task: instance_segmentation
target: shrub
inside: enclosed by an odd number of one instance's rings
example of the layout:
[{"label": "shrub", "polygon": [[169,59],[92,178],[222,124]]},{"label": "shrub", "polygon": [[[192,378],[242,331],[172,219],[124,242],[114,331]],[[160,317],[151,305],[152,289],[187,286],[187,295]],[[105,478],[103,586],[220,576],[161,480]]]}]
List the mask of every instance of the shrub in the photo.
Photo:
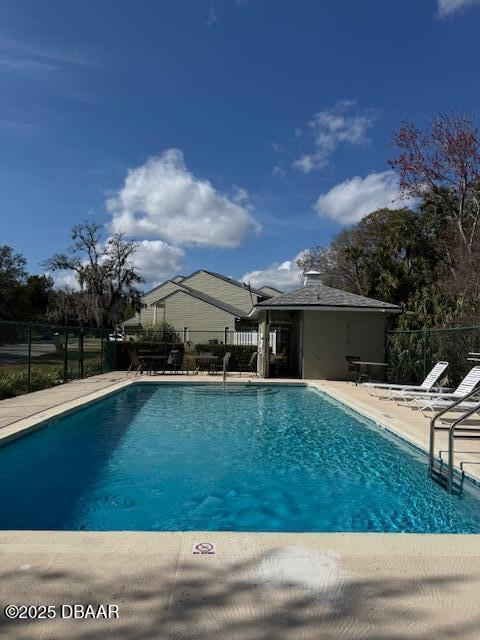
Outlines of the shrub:
[{"label": "shrub", "polygon": [[166,322],[161,322],[159,323],[144,323],[142,332],[136,334],[141,342],[176,344],[180,342],[177,331],[175,330],[174,326]]},{"label": "shrub", "polygon": [[[28,372],[26,369],[19,371],[13,371],[6,373],[0,372],[0,399],[10,398],[28,392]],[[30,391],[35,391],[52,387],[62,382],[62,369],[51,369],[47,371],[32,369],[30,383]]]}]

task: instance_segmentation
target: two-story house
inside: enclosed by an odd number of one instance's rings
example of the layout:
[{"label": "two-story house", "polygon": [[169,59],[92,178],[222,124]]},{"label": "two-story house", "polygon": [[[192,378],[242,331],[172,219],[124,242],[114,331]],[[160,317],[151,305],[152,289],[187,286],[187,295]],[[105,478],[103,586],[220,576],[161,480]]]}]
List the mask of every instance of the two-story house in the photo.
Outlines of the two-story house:
[{"label": "two-story house", "polygon": [[142,302],[143,306],[140,312],[125,322],[124,327],[127,332],[147,330],[162,326],[166,323],[175,329],[183,341],[218,338],[223,334],[235,331],[252,329],[256,327],[256,322],[249,318],[250,311],[258,304],[283,292],[269,286],[258,289],[247,284],[208,270],[200,269],[187,276],[178,275],[160,284],[143,295]]}]

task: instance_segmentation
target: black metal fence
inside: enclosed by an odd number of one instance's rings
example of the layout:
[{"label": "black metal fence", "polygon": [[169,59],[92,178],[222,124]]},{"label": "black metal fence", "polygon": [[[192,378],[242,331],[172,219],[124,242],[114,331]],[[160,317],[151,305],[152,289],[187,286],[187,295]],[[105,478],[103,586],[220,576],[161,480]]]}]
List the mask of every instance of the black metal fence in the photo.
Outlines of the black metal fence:
[{"label": "black metal fence", "polygon": [[10,397],[31,391],[52,387],[59,384],[113,370],[115,366],[116,354],[116,342],[112,342],[109,330],[97,328],[59,326],[48,324],[25,322],[0,321],[0,399]]},{"label": "black metal fence", "polygon": [[395,331],[387,332],[386,341],[386,355],[389,366],[389,373],[391,381],[397,381],[402,383],[421,382],[435,363],[441,360],[450,362],[446,374],[450,386],[458,384],[468,371],[474,366],[480,364],[471,353],[480,353],[480,326],[466,326],[464,327],[436,328],[413,331]]},{"label": "black metal fence", "polygon": [[[231,354],[229,362],[229,370],[237,372],[254,372],[256,365],[256,359],[254,355],[258,350],[259,333],[254,329],[247,329],[243,331],[236,331],[226,328],[222,330],[178,330],[171,328],[164,330],[137,330],[126,334],[125,339],[117,344],[116,369],[125,370],[135,365],[142,353],[148,352],[156,358],[155,365],[159,371],[180,370],[187,373],[191,373],[204,366],[206,353],[210,356],[208,370],[216,371],[221,369],[223,357],[227,351]],[[275,353],[283,347],[280,338],[271,331],[270,339],[271,351]],[[172,351],[176,354],[175,359],[169,357]]]}]

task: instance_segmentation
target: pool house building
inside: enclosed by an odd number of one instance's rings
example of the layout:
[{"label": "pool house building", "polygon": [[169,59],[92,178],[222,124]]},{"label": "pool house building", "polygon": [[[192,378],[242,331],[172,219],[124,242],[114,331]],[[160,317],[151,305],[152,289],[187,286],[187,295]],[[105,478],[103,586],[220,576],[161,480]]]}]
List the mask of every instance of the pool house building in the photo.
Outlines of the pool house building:
[{"label": "pool house building", "polygon": [[[353,356],[364,361],[383,362],[384,358],[386,322],[387,315],[401,313],[401,308],[395,305],[323,285],[320,272],[312,271],[305,274],[304,287],[257,303],[252,310],[250,316],[258,321],[260,336],[259,342],[258,373],[264,377],[290,376],[308,379],[345,380],[347,376],[347,358]],[[278,356],[272,357],[266,338],[273,330],[283,335],[283,360]]]}]

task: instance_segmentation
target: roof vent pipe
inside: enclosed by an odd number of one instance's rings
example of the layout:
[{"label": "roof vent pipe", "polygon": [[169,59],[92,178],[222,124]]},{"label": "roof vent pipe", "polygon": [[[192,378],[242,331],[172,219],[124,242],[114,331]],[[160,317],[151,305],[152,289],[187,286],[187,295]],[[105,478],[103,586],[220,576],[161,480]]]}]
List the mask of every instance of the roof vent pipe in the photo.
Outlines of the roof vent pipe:
[{"label": "roof vent pipe", "polygon": [[304,274],[304,286],[315,284],[322,284],[322,276],[321,272],[314,270],[310,270]]}]

